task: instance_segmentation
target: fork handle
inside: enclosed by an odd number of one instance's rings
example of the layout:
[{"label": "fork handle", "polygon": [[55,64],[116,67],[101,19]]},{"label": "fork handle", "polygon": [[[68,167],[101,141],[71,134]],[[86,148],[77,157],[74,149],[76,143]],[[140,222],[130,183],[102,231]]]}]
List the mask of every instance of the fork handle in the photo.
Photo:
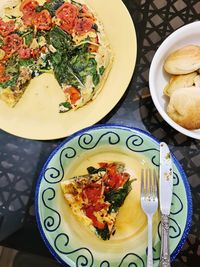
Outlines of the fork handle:
[{"label": "fork handle", "polygon": [[169,216],[167,215],[161,214],[161,248],[160,263],[160,267],[170,267],[170,259],[169,242]]},{"label": "fork handle", "polygon": [[152,243],[152,217],[150,214],[148,217],[148,245],[147,260],[147,267],[153,267],[153,258]]}]

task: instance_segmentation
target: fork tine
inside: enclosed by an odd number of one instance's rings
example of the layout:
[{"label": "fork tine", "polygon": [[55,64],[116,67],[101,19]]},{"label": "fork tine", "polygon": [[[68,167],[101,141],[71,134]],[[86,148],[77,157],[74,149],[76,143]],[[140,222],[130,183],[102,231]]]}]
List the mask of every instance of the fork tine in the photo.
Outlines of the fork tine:
[{"label": "fork tine", "polygon": [[151,196],[153,192],[152,183],[152,172],[150,168],[149,170],[149,192],[150,196]]},{"label": "fork tine", "polygon": [[144,197],[144,169],[142,169],[141,176],[141,197]]},{"label": "fork tine", "polygon": [[146,169],[145,182],[146,186],[145,187],[145,193],[147,194],[145,194],[147,198],[148,190],[148,169]]},{"label": "fork tine", "polygon": [[155,168],[153,172],[154,178],[154,196],[157,197],[157,174]]}]

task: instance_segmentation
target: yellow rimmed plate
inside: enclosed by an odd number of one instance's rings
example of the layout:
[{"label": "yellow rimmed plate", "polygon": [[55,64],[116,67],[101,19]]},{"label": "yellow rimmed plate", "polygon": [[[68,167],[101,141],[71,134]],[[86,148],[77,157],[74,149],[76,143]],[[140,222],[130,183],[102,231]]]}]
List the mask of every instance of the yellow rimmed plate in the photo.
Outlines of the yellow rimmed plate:
[{"label": "yellow rimmed plate", "polygon": [[135,67],[137,48],[136,35],[134,25],[127,9],[121,0],[94,0],[86,0],[85,2],[96,12],[100,20],[103,24],[114,53],[114,60],[113,65],[107,80],[102,90],[97,97],[97,98],[78,110],[62,114],[58,113],[58,104],[63,101],[63,96],[59,86],[52,74],[44,74],[32,80],[25,93],[15,108],[10,108],[0,100],[0,125],[1,129],[18,136],[31,139],[46,140],[55,139],[65,137],[83,128],[94,124],[101,120],[104,116],[108,114],[121,98],[126,90],[131,79]]}]

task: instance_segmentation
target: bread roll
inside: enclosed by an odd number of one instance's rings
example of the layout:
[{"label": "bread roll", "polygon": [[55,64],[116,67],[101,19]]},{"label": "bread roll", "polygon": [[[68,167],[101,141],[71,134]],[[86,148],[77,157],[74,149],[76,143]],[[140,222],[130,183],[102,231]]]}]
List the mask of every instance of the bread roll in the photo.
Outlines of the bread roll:
[{"label": "bread roll", "polygon": [[164,88],[164,94],[168,96],[170,96],[174,90],[178,89],[176,88],[190,87],[194,85],[195,81],[195,77],[200,76],[196,73],[198,72],[193,72],[193,73],[182,75],[173,76],[170,80],[169,84]]},{"label": "bread roll", "polygon": [[167,57],[165,61],[164,66],[165,71],[169,73],[174,75],[187,74],[195,71],[199,69],[200,67],[200,46],[194,45],[188,45],[173,52]]},{"label": "bread roll", "polygon": [[180,88],[174,91],[171,95],[169,104],[167,108],[167,112],[170,117],[177,123],[183,127],[187,129],[196,129],[200,128],[200,88],[198,87],[192,86],[194,87]]}]

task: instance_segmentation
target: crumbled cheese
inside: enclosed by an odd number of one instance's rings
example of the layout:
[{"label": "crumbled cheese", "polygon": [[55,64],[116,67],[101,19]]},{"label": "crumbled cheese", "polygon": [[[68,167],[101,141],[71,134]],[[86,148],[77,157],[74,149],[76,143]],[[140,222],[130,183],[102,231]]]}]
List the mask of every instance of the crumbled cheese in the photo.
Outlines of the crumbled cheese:
[{"label": "crumbled cheese", "polygon": [[55,53],[57,51],[55,47],[53,45],[49,45],[49,50],[53,53]]},{"label": "crumbled cheese", "polygon": [[3,59],[5,55],[5,51],[2,49],[0,49],[0,60],[2,60]]},{"label": "crumbled cheese", "polygon": [[34,38],[30,46],[30,48],[34,49],[39,48],[39,45],[36,39],[37,38]]},{"label": "crumbled cheese", "polygon": [[38,43],[40,47],[47,45],[46,44],[46,40],[44,36],[40,36],[42,37],[39,37]]}]

